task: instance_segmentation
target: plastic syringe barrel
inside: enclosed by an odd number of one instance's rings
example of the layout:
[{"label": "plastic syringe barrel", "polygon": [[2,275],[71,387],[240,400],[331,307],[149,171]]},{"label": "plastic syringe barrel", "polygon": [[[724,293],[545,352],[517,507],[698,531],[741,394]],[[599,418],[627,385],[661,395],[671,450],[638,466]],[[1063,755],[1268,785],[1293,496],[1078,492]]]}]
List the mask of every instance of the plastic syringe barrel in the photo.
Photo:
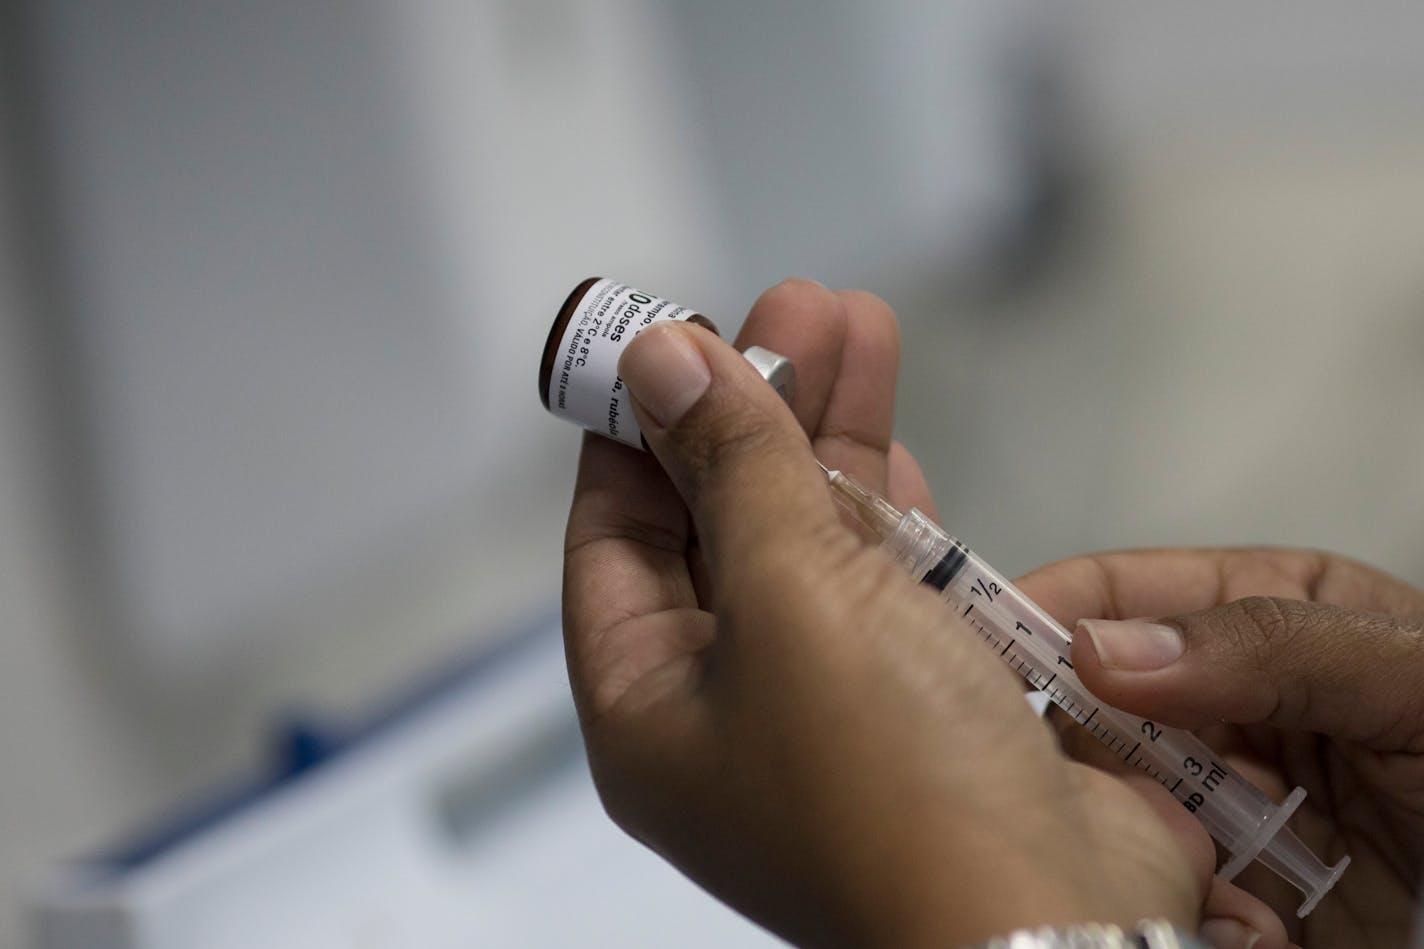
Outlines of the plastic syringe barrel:
[{"label": "plastic syringe barrel", "polygon": [[884,543],[884,548],[916,580],[934,587],[1002,659],[1126,762],[1155,778],[1189,809],[1231,856],[1217,873],[1227,881],[1257,857],[1305,895],[1297,915],[1304,917],[1336,881],[1350,861],[1346,855],[1332,868],[1323,863],[1283,824],[1306,794],[1297,787],[1279,807],[1220,759],[1207,745],[1190,732],[1155,723],[1099,702],[1075,676],[1069,654],[1072,635],[1003,576],[917,509],[905,515]]}]

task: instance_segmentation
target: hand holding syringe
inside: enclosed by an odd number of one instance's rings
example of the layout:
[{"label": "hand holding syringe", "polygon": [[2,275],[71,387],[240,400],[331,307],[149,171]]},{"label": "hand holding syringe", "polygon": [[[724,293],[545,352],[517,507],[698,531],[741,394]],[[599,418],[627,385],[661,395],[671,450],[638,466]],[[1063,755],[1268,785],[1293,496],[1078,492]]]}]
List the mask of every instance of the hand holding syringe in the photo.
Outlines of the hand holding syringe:
[{"label": "hand holding syringe", "polygon": [[[541,360],[540,395],[554,413],[658,456],[658,466],[594,439],[585,444],[570,522],[564,606],[572,677],[606,806],[625,827],[740,909],[794,941],[864,923],[862,942],[908,943],[963,944],[1049,917],[1126,921],[1156,914],[1270,945],[1351,945],[1403,939],[1414,917],[1424,833],[1424,591],[1355,561],[1317,551],[1266,548],[1127,551],[1061,560],[1019,582],[1059,616],[1091,618],[1092,640],[1071,644],[1060,627],[1038,668],[1067,659],[1095,693],[1142,716],[1122,723],[1108,708],[1079,714],[1137,742],[1163,722],[1219,729],[1276,802],[1298,783],[1311,793],[1289,822],[1320,855],[1354,855],[1350,872],[1303,925],[1280,926],[1294,907],[1268,879],[1202,888],[1214,864],[1194,814],[1142,780],[1122,781],[1058,753],[992,662],[1012,637],[987,654],[927,595],[907,597],[890,561],[826,523],[835,517],[807,446],[909,506],[928,507],[929,492],[911,456],[892,441],[895,336],[889,310],[871,297],[793,283],[766,294],[748,319],[737,346],[770,345],[808,367],[788,415],[746,360],[703,330],[675,325],[688,312],[621,285],[591,280],[565,303]],[[1176,753],[1153,769],[1175,769],[1209,807],[1226,795],[1203,746],[1170,745]],[[613,330],[639,324],[633,305],[673,324],[637,334],[620,359]],[[965,575],[945,587],[970,602],[1013,589],[987,572],[977,596]],[[1216,829],[1243,863],[1252,814]],[[929,577],[955,544],[931,530],[920,541],[943,549],[919,568]],[[1009,632],[1033,613],[978,615]],[[1280,834],[1264,852],[1275,858],[1288,840]]]},{"label": "hand holding syringe", "polygon": [[1323,864],[1284,824],[1306,795],[1299,787],[1277,806],[1190,732],[1167,727],[1098,702],[1078,680],[1069,657],[1071,634],[994,569],[916,509],[905,515],[846,475],[824,466],[834,497],[881,540],[884,548],[914,579],[934,588],[1006,663],[1124,761],[1158,781],[1203,824],[1230,856],[1217,874],[1227,881],[1257,858],[1305,896],[1297,914],[1304,918],[1339,878],[1351,860],[1346,855],[1332,867]]}]

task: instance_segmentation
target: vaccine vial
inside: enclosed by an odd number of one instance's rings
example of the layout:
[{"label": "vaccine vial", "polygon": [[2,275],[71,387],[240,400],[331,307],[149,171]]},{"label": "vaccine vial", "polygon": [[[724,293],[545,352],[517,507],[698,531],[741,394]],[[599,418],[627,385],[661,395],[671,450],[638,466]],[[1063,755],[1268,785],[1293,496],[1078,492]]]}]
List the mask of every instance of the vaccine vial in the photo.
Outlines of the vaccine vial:
[{"label": "vaccine vial", "polygon": [[716,326],[705,317],[688,308],[612,279],[589,277],[577,285],[561,307],[548,336],[539,371],[539,395],[545,407],[555,416],[637,448],[643,448],[642,436],[633,412],[630,396],[616,370],[623,349],[642,330],[654,323],[677,320],[697,323],[716,333]]},{"label": "vaccine vial", "polygon": [[[538,381],[540,398],[546,409],[556,416],[636,448],[646,448],[632,408],[631,396],[616,371],[623,348],[642,330],[655,323],[674,320],[696,323],[717,334],[717,327],[704,316],[688,308],[611,279],[590,276],[575,287],[558,312],[542,353]],[[751,347],[743,354],[788,402],[794,390],[794,370],[790,361],[761,347]]]}]

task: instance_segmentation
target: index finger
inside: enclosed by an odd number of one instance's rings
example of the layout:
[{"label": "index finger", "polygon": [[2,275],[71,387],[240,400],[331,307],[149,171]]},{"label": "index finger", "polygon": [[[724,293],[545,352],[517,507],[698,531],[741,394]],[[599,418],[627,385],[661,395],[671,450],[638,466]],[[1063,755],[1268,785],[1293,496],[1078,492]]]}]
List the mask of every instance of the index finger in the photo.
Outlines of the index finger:
[{"label": "index finger", "polygon": [[687,628],[700,635],[702,628],[685,624],[636,624],[628,621],[676,610],[697,608],[697,598],[685,556],[691,530],[689,515],[668,478],[652,456],[586,432],[565,537],[563,623],[571,682],[580,708],[593,713],[615,701],[622,687],[671,659],[691,652],[697,644],[685,641]]},{"label": "index finger", "polygon": [[1038,604],[1070,629],[1081,618],[1123,619],[1188,613],[1251,596],[1279,597],[1324,603],[1352,609],[1414,615],[1424,611],[1419,593],[1390,575],[1356,561],[1318,551],[1267,547],[1259,548],[1166,548],[1121,551],[1072,557],[1037,569],[1022,577],[1017,584]]},{"label": "index finger", "polygon": [[[798,385],[792,407],[798,421],[812,441],[816,456],[830,467],[843,469],[874,489],[884,491],[887,485],[887,458],[892,442],[895,389],[899,358],[899,328],[891,308],[871,294],[854,291],[832,291],[812,281],[790,279],[766,291],[754,305],[735,343],[738,349],[758,344],[790,358],[797,367]],[[919,496],[912,500],[922,506]]]}]

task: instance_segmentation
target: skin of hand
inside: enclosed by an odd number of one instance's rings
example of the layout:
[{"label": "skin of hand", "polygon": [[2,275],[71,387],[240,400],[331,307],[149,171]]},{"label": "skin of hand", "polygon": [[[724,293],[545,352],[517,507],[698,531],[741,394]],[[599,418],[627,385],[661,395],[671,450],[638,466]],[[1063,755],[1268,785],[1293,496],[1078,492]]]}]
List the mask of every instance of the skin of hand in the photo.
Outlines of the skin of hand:
[{"label": "skin of hand", "polygon": [[[1290,938],[1306,946],[1404,946],[1415,924],[1424,856],[1424,593],[1364,564],[1318,552],[1280,549],[1165,549],[1082,556],[1044,567],[1019,581],[1022,589],[1067,626],[1077,623],[1071,655],[1081,680],[1103,701],[1168,725],[1194,729],[1241,773],[1277,801],[1298,784],[1308,795],[1291,822],[1298,836],[1329,865],[1348,853],[1353,861],[1333,889],[1303,922],[1295,917],[1299,894],[1258,863],[1241,872],[1237,888],[1216,884],[1207,902],[1226,900],[1239,920],[1255,920],[1272,942],[1278,936],[1263,908],[1284,921]],[[1075,728],[1064,731],[1065,746],[1083,760],[1103,762],[1097,745]]]},{"label": "skin of hand", "polygon": [[794,405],[786,407],[737,351],[701,327],[655,324],[630,344],[619,366],[652,455],[586,435],[566,538],[564,621],[570,675],[596,785],[607,810],[622,827],[729,904],[784,937],[802,944],[967,946],[1023,926],[1163,918],[1195,930],[1215,859],[1206,832],[1161,788],[1146,778],[1123,780],[1069,758],[1024,701],[1021,684],[935,596],[919,587],[840,519],[815,457],[888,494],[895,504],[934,512],[923,479],[910,456],[890,439],[899,336],[891,310],[872,296],[791,280],[765,293],[750,313],[737,345],[760,344],[794,359],[800,376]]}]

